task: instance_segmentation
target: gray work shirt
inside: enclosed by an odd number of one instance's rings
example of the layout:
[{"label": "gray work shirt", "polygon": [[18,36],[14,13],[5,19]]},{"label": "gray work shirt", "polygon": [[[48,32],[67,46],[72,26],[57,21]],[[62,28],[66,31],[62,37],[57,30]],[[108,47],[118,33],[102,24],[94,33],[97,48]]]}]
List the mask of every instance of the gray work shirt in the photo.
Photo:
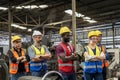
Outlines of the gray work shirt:
[{"label": "gray work shirt", "polygon": [[[32,49],[32,47],[31,45],[28,49],[28,54],[30,58],[30,59],[34,58],[36,54],[35,52],[36,51]],[[43,47],[45,48],[45,53],[51,54],[50,53],[50,52],[47,47]],[[41,47],[40,46],[40,48],[41,48]]]}]

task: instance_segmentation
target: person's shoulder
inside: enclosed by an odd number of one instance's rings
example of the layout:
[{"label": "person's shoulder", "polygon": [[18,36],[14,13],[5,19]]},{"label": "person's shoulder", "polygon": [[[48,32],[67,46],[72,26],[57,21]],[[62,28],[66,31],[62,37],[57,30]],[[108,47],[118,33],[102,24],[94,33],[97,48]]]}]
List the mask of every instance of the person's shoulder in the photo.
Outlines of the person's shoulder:
[{"label": "person's shoulder", "polygon": [[60,42],[57,46],[56,44],[56,50],[60,49],[64,49],[63,48],[61,44]]},{"label": "person's shoulder", "polygon": [[31,45],[27,48],[32,48],[30,47],[35,46],[33,44]]}]

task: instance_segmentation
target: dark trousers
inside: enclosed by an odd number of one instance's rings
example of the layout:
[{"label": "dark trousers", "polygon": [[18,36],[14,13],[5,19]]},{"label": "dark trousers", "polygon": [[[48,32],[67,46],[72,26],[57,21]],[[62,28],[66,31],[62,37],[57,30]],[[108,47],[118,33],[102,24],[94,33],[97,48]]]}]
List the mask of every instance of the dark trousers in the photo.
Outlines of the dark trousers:
[{"label": "dark trousers", "polygon": [[103,80],[103,76],[102,73],[84,73],[84,80]]},{"label": "dark trousers", "polygon": [[75,73],[68,75],[62,74],[62,75],[64,79],[65,80],[76,80],[76,78]]},{"label": "dark trousers", "polygon": [[104,67],[102,72],[103,76],[103,80],[106,80],[107,71],[106,67]]}]

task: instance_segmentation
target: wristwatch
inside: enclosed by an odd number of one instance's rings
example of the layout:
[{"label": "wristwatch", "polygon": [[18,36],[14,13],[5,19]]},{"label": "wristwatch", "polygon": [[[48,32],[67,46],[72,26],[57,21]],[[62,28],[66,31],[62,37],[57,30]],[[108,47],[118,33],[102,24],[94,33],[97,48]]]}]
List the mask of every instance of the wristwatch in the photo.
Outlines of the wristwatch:
[{"label": "wristwatch", "polygon": [[39,57],[40,58],[42,58],[41,54]]}]

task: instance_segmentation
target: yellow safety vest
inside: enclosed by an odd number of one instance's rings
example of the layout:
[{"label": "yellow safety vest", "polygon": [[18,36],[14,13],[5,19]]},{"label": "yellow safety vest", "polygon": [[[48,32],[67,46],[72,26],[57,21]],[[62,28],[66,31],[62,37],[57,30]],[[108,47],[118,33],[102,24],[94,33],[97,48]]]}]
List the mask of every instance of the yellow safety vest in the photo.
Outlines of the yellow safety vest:
[{"label": "yellow safety vest", "polygon": [[[84,68],[84,72],[89,73],[102,73],[102,61],[85,61]],[[88,46],[87,45],[86,49],[89,55],[92,56],[97,55],[95,56],[100,56],[101,52],[98,46],[96,46],[96,54],[94,54],[94,53],[90,47]]]},{"label": "yellow safety vest", "polygon": [[[31,60],[30,65],[30,70],[34,72],[38,71],[36,72],[43,70],[47,70],[47,60],[42,60],[44,61],[36,62],[32,62]],[[30,47],[35,51],[35,55],[39,56],[40,55],[45,55],[46,50],[45,52],[45,46],[43,45],[42,44],[41,49],[39,49],[33,45]]]},{"label": "yellow safety vest", "polygon": [[35,51],[36,55],[44,55],[45,54],[45,50],[43,45],[41,48],[42,49],[39,49],[33,45],[32,46],[32,47]]},{"label": "yellow safety vest", "polygon": [[[91,48],[88,46],[87,45],[89,55],[94,56],[95,55]],[[100,56],[101,52],[98,46],[96,46],[96,56]]]}]

